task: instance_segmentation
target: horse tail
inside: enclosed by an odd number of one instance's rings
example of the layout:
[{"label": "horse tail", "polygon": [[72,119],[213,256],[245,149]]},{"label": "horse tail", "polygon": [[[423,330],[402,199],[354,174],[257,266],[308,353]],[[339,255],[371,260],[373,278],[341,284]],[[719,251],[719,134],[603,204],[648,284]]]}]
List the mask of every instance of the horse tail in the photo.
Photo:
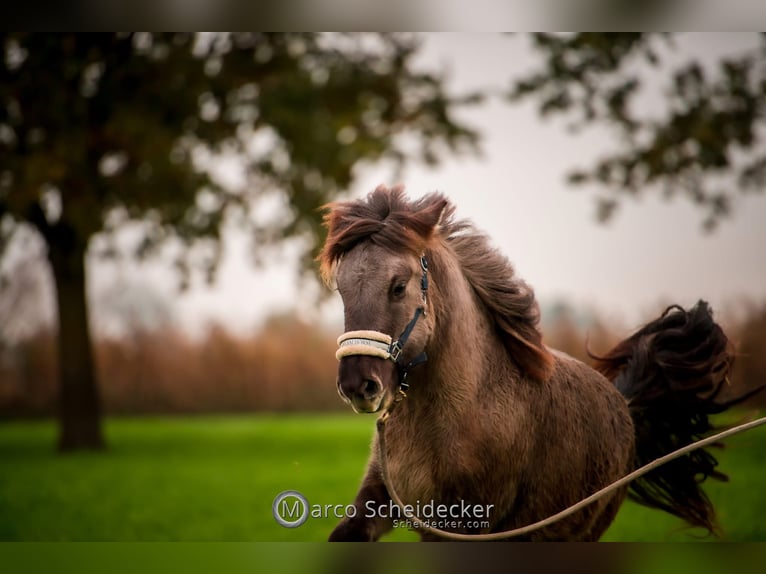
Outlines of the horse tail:
[{"label": "horse tail", "polygon": [[[700,301],[688,311],[678,306],[671,306],[660,316],[617,345],[603,357],[595,357],[594,367],[612,381],[627,400],[635,429],[635,468],[699,439],[714,429],[708,415],[716,414],[745,399],[760,389],[726,402],[715,401],[725,384],[734,360],[729,341],[721,328],[713,319],[711,309],[706,302]],[[662,466],[631,483],[628,496],[640,504],[666,511],[681,518],[693,526],[703,527],[712,533],[718,533],[713,506],[700,485],[708,477],[725,481],[729,477],[715,469],[719,463],[707,449],[699,449]]]}]

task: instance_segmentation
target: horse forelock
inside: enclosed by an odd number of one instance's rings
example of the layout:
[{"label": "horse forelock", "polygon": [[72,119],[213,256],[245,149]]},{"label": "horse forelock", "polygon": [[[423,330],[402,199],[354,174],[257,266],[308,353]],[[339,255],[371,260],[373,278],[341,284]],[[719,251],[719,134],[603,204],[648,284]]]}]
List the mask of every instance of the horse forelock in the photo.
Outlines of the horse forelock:
[{"label": "horse forelock", "polygon": [[441,218],[449,218],[454,211],[454,206],[440,193],[431,193],[417,200],[411,201],[406,198],[403,186],[398,185],[390,188],[381,185],[363,199],[331,203],[325,206],[324,224],[327,229],[327,238],[318,259],[322,278],[328,284],[331,280],[336,266],[344,254],[366,240],[395,252],[406,252],[419,255],[429,247],[437,233]]}]

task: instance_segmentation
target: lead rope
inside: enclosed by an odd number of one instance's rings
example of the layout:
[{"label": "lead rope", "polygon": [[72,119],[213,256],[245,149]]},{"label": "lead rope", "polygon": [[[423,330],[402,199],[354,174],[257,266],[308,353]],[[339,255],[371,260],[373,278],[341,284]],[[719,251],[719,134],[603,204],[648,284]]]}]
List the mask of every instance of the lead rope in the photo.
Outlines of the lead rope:
[{"label": "lead rope", "polygon": [[734,435],[757,427],[766,423],[766,416],[731,428],[678,449],[643,466],[566,509],[539,521],[528,525],[503,532],[473,535],[450,532],[429,526],[412,512],[407,512],[403,503],[393,487],[388,471],[385,442],[385,426],[392,410],[388,409],[377,421],[378,444],[382,478],[389,494],[405,516],[417,524],[416,528],[447,539],[467,541],[485,541],[511,538],[537,530],[563,519],[660,466],[693,451]]}]

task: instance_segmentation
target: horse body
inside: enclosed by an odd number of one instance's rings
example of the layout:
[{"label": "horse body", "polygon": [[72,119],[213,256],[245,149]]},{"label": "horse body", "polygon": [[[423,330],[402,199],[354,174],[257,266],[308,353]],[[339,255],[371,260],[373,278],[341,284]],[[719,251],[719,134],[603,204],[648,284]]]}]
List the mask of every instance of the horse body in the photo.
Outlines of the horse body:
[{"label": "horse body", "polygon": [[[570,506],[634,469],[644,447],[637,443],[636,417],[626,397],[639,392],[623,381],[621,393],[613,381],[579,361],[544,346],[537,328],[538,308],[531,289],[514,275],[512,266],[469,223],[452,221],[452,205],[435,193],[415,205],[406,201],[400,189],[379,188],[365,200],[336,205],[327,220],[330,233],[322,257],[324,275],[334,275],[344,303],[346,331],[371,330],[395,336],[406,325],[418,305],[427,311],[416,325],[404,353],[406,362],[425,349],[429,362],[412,370],[407,398],[394,405],[397,394],[397,370],[391,362],[368,356],[345,356],[340,360],[338,386],[341,396],[359,412],[392,411],[386,428],[387,456],[390,478],[401,498],[409,504],[462,502],[491,507],[485,527],[462,516],[462,522],[446,529],[466,533],[498,532],[529,524]],[[391,501],[381,476],[376,443],[357,498],[357,517],[344,519],[332,533],[331,540],[375,540],[392,527],[391,519],[365,516],[370,503],[383,505]],[[561,521],[528,535],[529,540],[597,540],[610,524],[627,492],[623,489]],[[425,302],[417,288],[420,255],[428,258],[431,280]],[[645,376],[655,364],[648,360],[638,366],[632,363],[632,379],[660,380]],[[602,363],[613,380],[627,370],[613,360]],[[636,335],[635,346],[650,348],[652,338]],[[647,488],[643,502],[656,505],[657,493]],[[648,395],[667,396],[651,382]],[[692,343],[708,338],[708,331],[699,331]]]},{"label": "horse body", "polygon": [[[630,471],[633,458],[633,429],[626,402],[609,381],[576,359],[557,357],[552,375],[545,385],[518,380],[501,388],[505,391],[497,394],[476,393],[464,415],[456,418],[448,404],[441,408],[432,402],[424,389],[430,384],[440,384],[444,378],[429,379],[429,372],[414,380],[408,396],[393,412],[387,426],[390,477],[402,499],[409,502],[466,500],[471,503],[494,505],[488,528],[459,528],[455,531],[470,533],[503,531],[526,525],[566,508]],[[529,540],[595,540],[601,535],[613,518],[624,496],[623,491],[547,528],[528,535]],[[370,467],[377,467],[377,447]]]}]

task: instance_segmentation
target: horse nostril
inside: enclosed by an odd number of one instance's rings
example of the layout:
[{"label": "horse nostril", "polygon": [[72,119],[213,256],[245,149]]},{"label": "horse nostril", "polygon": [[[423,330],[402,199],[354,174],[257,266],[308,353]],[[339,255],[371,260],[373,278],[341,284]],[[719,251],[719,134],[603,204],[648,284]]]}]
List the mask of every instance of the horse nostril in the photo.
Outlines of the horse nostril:
[{"label": "horse nostril", "polygon": [[361,388],[363,396],[367,399],[371,399],[375,397],[379,394],[380,390],[380,383],[374,380],[370,379],[363,380]]}]

